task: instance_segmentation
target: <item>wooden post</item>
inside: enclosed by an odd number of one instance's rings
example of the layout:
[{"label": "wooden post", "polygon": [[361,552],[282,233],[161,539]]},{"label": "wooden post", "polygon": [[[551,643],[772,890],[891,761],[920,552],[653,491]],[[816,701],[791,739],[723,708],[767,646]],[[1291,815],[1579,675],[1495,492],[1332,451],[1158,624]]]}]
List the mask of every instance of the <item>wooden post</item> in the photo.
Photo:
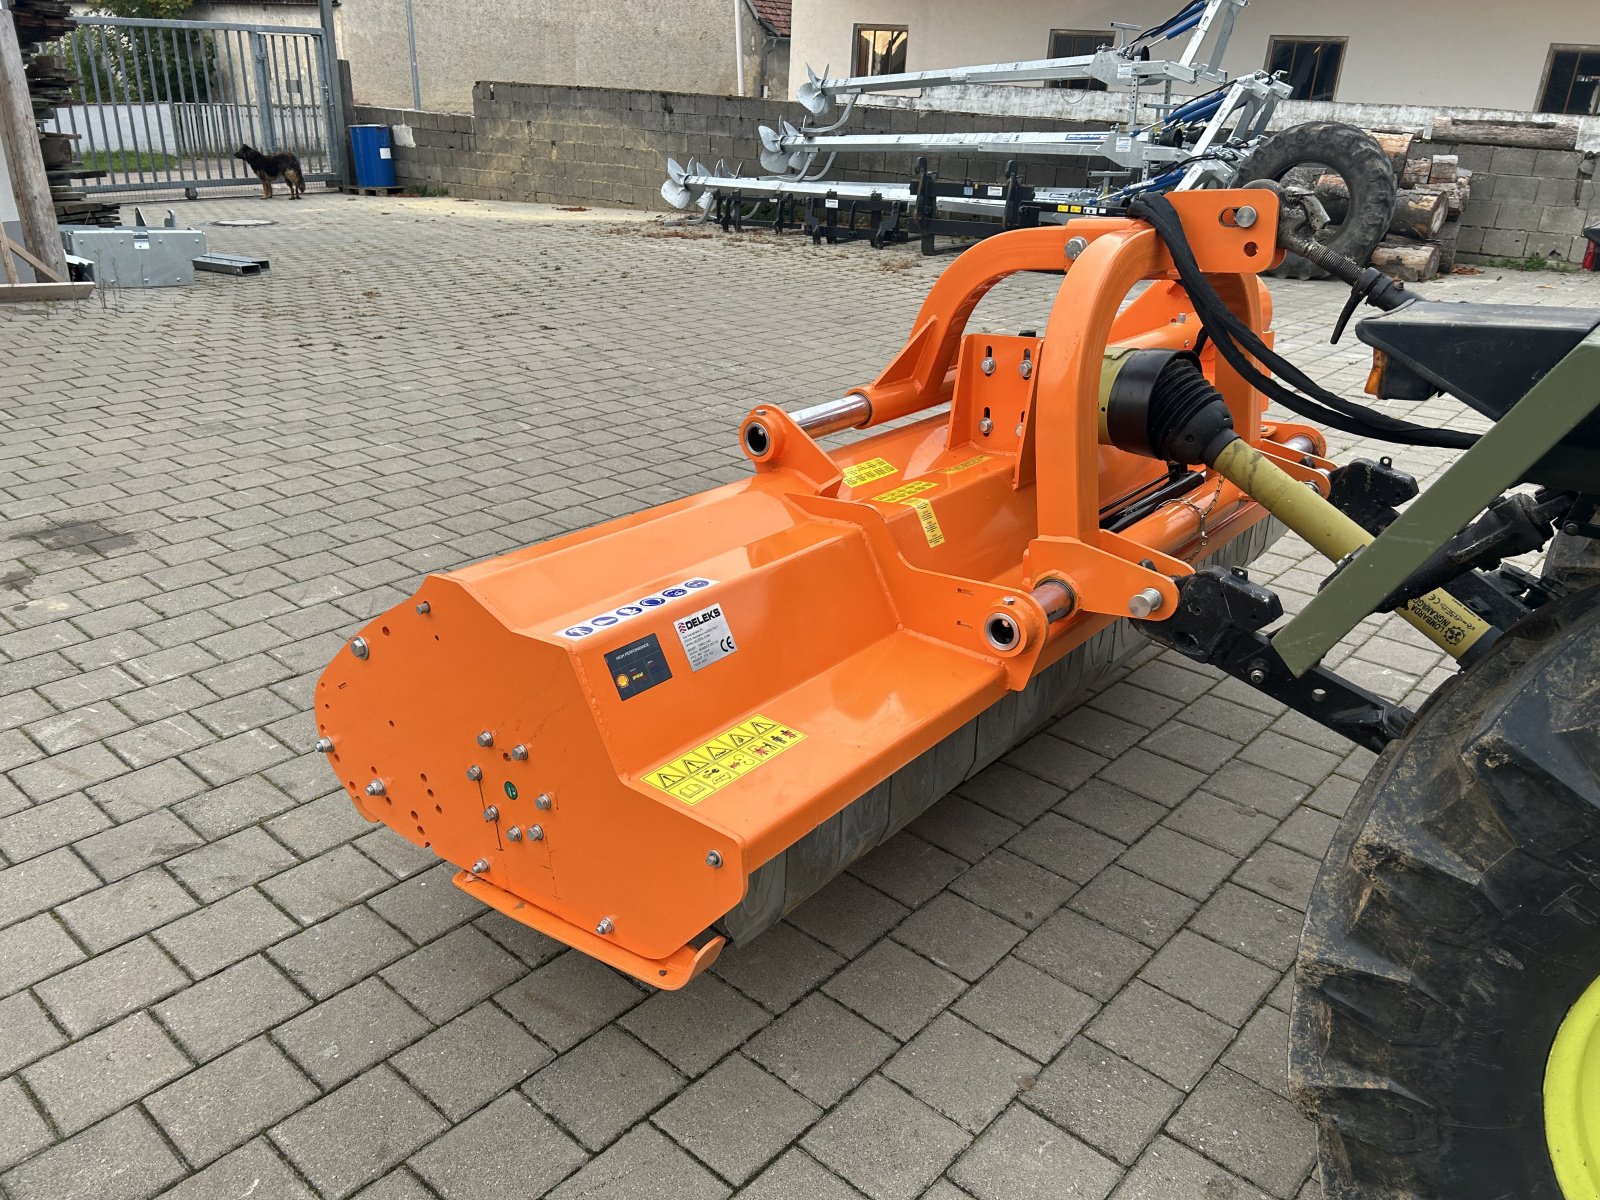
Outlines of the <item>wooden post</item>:
[{"label": "wooden post", "polygon": [[0,150],[5,154],[9,167],[26,247],[62,280],[68,277],[65,256],[41,153],[38,130],[34,120],[16,29],[10,9],[0,0]]}]

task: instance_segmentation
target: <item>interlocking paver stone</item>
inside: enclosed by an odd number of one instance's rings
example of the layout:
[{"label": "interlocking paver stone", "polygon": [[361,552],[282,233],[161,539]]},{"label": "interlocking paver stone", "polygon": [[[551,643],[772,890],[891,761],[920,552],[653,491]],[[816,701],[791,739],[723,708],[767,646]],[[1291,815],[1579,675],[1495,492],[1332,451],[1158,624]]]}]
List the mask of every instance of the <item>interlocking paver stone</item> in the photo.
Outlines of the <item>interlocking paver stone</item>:
[{"label": "interlocking paver stone", "polygon": [[1044,1200],[1058,1196],[1102,1200],[1116,1183],[1120,1174],[1116,1164],[1027,1109],[1017,1105],[994,1123],[950,1171],[951,1177],[978,1200]]},{"label": "interlocking paver stone", "polygon": [[391,1064],[451,1120],[461,1120],[488,1100],[514,1086],[551,1060],[551,1052],[526,1032],[518,1023],[490,1003],[481,1003],[391,1058]]},{"label": "interlocking paver stone", "polygon": [[64,1133],[75,1133],[191,1069],[190,1062],[148,1015],[141,1012],[64,1048],[22,1071],[23,1079]]},{"label": "interlocking paver stone", "polygon": [[1181,1092],[1081,1035],[1040,1075],[1038,1083],[1021,1097],[1025,1104],[1123,1164],[1131,1164],[1182,1098]]},{"label": "interlocking paver stone", "polygon": [[362,1184],[370,1182],[449,1127],[447,1122],[387,1066],[378,1066],[298,1112],[271,1130],[272,1140],[321,1193],[342,1200]]},{"label": "interlocking paver stone", "polygon": [[[728,948],[706,976],[664,997],[489,909],[451,884],[455,868],[356,813],[314,742],[313,685],[354,629],[409,594],[421,576],[749,474],[733,431],[752,399],[840,394],[878,370],[900,345],[943,258],[817,250],[804,240],[658,228],[627,214],[436,198],[359,199],[315,190],[249,237],[275,269],[250,285],[206,275],[189,288],[129,293],[41,317],[27,304],[0,310],[11,386],[0,424],[0,1080],[0,1185],[9,1200],[60,1200],[69,1180],[108,1200],[152,1195],[189,1174],[179,1195],[427,1200],[489,1187],[484,1146],[544,1120],[598,1158],[550,1181],[558,1196],[724,1196],[748,1170],[750,1200],[840,1200],[902,1187],[896,1150],[825,1166],[775,1123],[751,1137],[693,1114],[729,1076],[790,1089],[821,1110],[808,1136],[847,1135],[864,1096],[953,1117],[966,1147],[917,1200],[1025,1199],[1041,1163],[1088,1195],[1113,1179],[1093,1142],[1150,1130],[1115,1200],[1316,1200],[1307,1124],[1285,1104],[1281,1040],[1300,916],[1321,849],[1373,759],[1238,682],[1144,645],[1081,706],[1059,716],[753,942]],[[73,1134],[51,1124],[27,1085],[157,1011],[207,1060]],[[1439,654],[1401,621],[1367,619],[1331,657],[1360,682],[1415,706],[1447,677]],[[1279,343],[1312,374],[1354,393],[1365,375],[1365,347],[1324,341],[1341,289],[1274,280]],[[740,343],[764,348],[706,368],[720,345],[649,317],[615,337],[616,312],[676,310],[689,277],[740,313]],[[1454,297],[1600,307],[1600,276],[1499,272],[1436,284]],[[1042,1099],[1092,1041],[1140,1083],[1126,1096],[1051,1119]],[[1020,275],[987,296],[979,319],[996,330],[1037,326],[1060,281]],[[1302,606],[1326,573],[1303,544],[1285,536],[1251,572]],[[825,321],[828,353],[793,335],[793,297],[821,290],[853,297],[849,321]],[[181,204],[186,223],[260,213],[259,200]],[[1401,468],[1434,479],[1451,456],[1415,447],[1395,454]],[[1391,407],[1415,420],[1459,422],[1454,404]],[[1391,452],[1333,432],[1332,458]],[[1012,1085],[1000,1069],[1027,1058],[1006,1110],[976,1131]],[[1164,1123],[1148,1098],[1193,1093]],[[245,1092],[234,1125],[210,1090]],[[487,308],[482,262],[505,265]],[[115,1069],[102,1102],[133,1086]],[[925,968],[867,976],[893,960]],[[65,1113],[69,1087],[45,1088]],[[277,382],[287,359],[302,386]]]},{"label": "interlocking paver stone", "polygon": [[379,979],[368,978],[278,1027],[271,1036],[324,1089],[337,1086],[428,1032],[429,1024]]},{"label": "interlocking paver stone", "polygon": [[315,1195],[263,1138],[250,1142],[198,1172],[164,1194],[163,1200],[253,1200],[258,1197],[274,1200],[315,1200]]},{"label": "interlocking paver stone", "polygon": [[78,1038],[108,1023],[174,993],[188,984],[188,977],[150,938],[141,938],[95,957],[36,985],[34,990],[48,1007],[52,1016],[72,1035]]},{"label": "interlocking paver stone", "polygon": [[901,1040],[907,1040],[965,989],[961,979],[901,945],[887,939],[867,951],[825,985],[823,991]]},{"label": "interlocking paver stone", "polygon": [[630,1035],[610,1025],[536,1074],[522,1090],[589,1149],[597,1152],[679,1090],[685,1081],[673,1068]]},{"label": "interlocking paver stone", "polygon": [[186,1169],[145,1115],[131,1106],[26,1161],[0,1178],[0,1183],[14,1200],[63,1200],[79,1197],[101,1200],[147,1200],[184,1175]]},{"label": "interlocking paver stone", "polygon": [[821,1109],[740,1054],[732,1054],[657,1112],[653,1122],[725,1178],[740,1185],[798,1137],[821,1113]]},{"label": "interlocking paver stone", "polygon": [[935,1109],[973,1133],[981,1131],[1022,1088],[1034,1086],[1036,1065],[1023,1055],[956,1016],[941,1015],[896,1054],[884,1067],[883,1074]]},{"label": "interlocking paver stone", "polygon": [[524,1196],[540,1196],[586,1160],[583,1150],[522,1096],[514,1092],[501,1097],[456,1126],[411,1158],[411,1166],[446,1200],[499,1200],[507,1194],[508,1185]]},{"label": "interlocking paver stone", "polygon": [[893,1084],[876,1077],[867,1081],[804,1136],[801,1146],[874,1200],[912,1200],[926,1190],[971,1139],[961,1128]]},{"label": "interlocking paver stone", "polygon": [[207,1164],[317,1098],[318,1090],[280,1051],[264,1038],[256,1038],[225,1054],[146,1098],[145,1107],[190,1163],[197,1165]]}]

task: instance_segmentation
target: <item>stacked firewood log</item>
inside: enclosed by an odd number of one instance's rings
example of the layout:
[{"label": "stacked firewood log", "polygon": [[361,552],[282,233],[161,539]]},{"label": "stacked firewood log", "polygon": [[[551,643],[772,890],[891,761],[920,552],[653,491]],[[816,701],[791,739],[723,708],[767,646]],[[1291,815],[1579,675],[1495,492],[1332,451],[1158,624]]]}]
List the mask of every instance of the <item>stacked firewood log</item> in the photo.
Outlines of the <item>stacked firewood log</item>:
[{"label": "stacked firewood log", "polygon": [[[1455,155],[1441,154],[1412,158],[1413,134],[1373,132],[1373,136],[1393,160],[1398,191],[1396,204],[1388,234],[1371,254],[1370,264],[1406,281],[1425,281],[1454,269],[1461,215],[1470,196],[1470,171],[1461,168]],[[1323,174],[1316,182],[1316,193],[1332,221],[1342,221],[1348,210],[1348,192],[1340,176]]]}]

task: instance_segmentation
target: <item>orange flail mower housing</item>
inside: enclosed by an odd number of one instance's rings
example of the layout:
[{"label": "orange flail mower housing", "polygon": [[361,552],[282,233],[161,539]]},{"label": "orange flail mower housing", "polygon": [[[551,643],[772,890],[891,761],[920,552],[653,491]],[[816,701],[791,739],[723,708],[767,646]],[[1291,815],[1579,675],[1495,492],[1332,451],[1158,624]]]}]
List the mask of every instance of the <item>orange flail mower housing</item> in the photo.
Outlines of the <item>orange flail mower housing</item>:
[{"label": "orange flail mower housing", "polygon": [[[878,378],[838,404],[861,428],[949,404],[948,411],[826,451],[800,420],[769,404],[752,409],[739,433],[754,474],[742,481],[423,581],[415,597],[369,623],[322,675],[315,710],[329,760],[359,811],[462,868],[455,882],[490,906],[660,988],[681,987],[731,942],[749,938],[1057,712],[1110,664],[1132,636],[1123,617],[1171,611],[1178,577],[1199,561],[1248,562],[1273,532],[1263,510],[1220,476],[1137,457],[1100,443],[1101,383],[1128,348],[1192,349],[1199,324],[1154,231],[1135,220],[1100,218],[994,236],[961,254],[934,284],[905,347]],[[1265,335],[1271,301],[1255,274],[1273,262],[1277,199],[1268,192],[1213,191],[1173,194],[1201,268],[1238,316]],[[1296,477],[1317,482],[1321,436],[1309,427],[1262,423],[1263,400],[1224,363],[1203,352],[1202,367],[1226,398],[1239,435]],[[988,288],[1017,270],[1065,273],[1042,337],[966,333],[967,318]],[[1243,204],[1255,209],[1257,234],[1231,219]],[[1119,314],[1120,302],[1142,280],[1153,282]]]}]

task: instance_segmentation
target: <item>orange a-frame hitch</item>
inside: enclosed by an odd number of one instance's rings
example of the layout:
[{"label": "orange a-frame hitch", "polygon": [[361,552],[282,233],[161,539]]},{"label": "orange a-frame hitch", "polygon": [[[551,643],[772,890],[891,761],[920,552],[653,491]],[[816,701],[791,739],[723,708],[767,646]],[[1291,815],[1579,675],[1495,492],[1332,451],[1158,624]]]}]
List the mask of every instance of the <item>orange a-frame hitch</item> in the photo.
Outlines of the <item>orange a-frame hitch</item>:
[{"label": "orange a-frame hitch", "polygon": [[[681,987],[732,941],[748,939],[1063,707],[1119,655],[1129,614],[1160,618],[1177,603],[1173,581],[1202,559],[1238,563],[1260,554],[1271,532],[1263,510],[1229,482],[1101,445],[1100,398],[1121,357],[1136,348],[1193,349],[1199,324],[1157,234],[1138,220],[1095,218],[993,236],[958,257],[930,290],[906,346],[876,380],[804,420],[817,430],[880,425],[949,402],[950,410],[826,451],[796,417],[769,403],[753,408],[740,429],[751,478],[423,581],[417,595],[368,624],[326,670],[315,691],[321,745],[360,812],[462,868],[455,882],[496,909],[661,988]],[[1276,196],[1256,190],[1173,194],[1201,269],[1240,318],[1266,336],[1271,302],[1255,274],[1275,260]],[[1326,490],[1321,435],[1308,426],[1262,423],[1263,400],[1225,364],[1202,352],[1202,365],[1226,399],[1239,434],[1292,475]],[[996,281],[1021,270],[1064,273],[1043,337],[966,333],[967,317]],[[1120,313],[1119,304],[1144,280],[1151,284]]]}]

